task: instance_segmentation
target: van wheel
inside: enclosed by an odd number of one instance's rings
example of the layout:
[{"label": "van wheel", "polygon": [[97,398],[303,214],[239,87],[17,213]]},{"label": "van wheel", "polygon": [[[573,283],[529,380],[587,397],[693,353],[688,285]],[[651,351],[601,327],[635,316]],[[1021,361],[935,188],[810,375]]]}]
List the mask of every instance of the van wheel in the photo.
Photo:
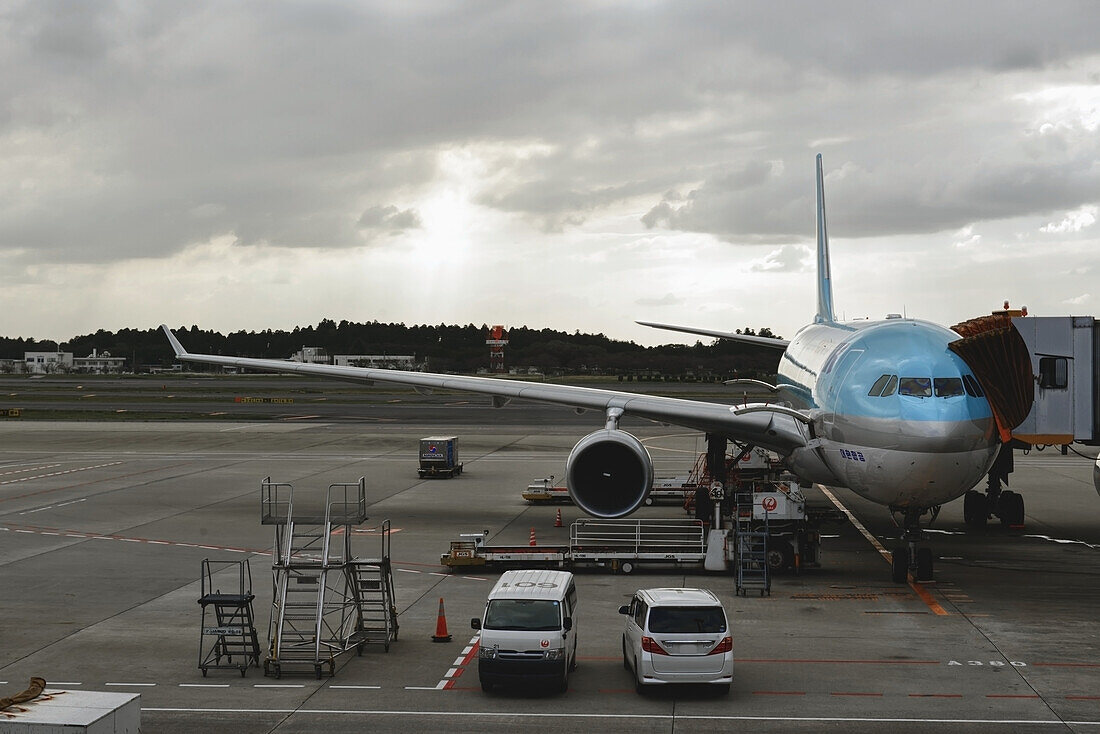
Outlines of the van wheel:
[{"label": "van wheel", "polygon": [[635,658],[634,668],[635,686],[636,693],[640,695],[645,695],[645,688],[641,678],[638,664]]},{"label": "van wheel", "polygon": [[622,660],[624,669],[628,671],[632,669],[627,655],[625,634],[622,639],[622,648],[623,656]]},{"label": "van wheel", "polygon": [[485,692],[490,692],[493,687],[491,683],[484,679],[480,680],[481,689]]},{"label": "van wheel", "polygon": [[724,696],[730,694],[731,685],[727,683],[728,684],[721,684],[718,688],[719,694]]}]

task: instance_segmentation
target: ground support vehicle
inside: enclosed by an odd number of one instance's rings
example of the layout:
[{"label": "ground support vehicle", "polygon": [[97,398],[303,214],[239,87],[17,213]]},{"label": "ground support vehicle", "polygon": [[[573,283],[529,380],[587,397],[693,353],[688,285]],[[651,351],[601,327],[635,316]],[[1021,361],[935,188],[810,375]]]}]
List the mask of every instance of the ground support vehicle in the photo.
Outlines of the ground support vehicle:
[{"label": "ground support vehicle", "polygon": [[495,685],[526,682],[549,683],[562,693],[568,689],[568,675],[577,666],[577,620],[578,596],[572,573],[561,571],[527,569],[509,571],[503,574],[489,593],[483,615],[471,619],[471,628],[480,631],[478,650],[478,674],[482,689],[489,692]]},{"label": "ground support vehicle", "polygon": [[[656,477],[653,486],[645,501],[646,506],[657,504],[670,504],[681,505],[688,494],[693,494],[696,488],[687,475],[670,477]],[[555,477],[533,480],[522,493],[523,499],[532,504],[573,504],[566,486],[555,484]]]},{"label": "ground support vehicle", "polygon": [[[845,522],[845,516],[833,507],[810,505],[794,480],[772,478],[744,481],[738,496],[736,526],[741,531],[767,533],[767,563],[771,571],[793,570],[797,572],[804,568],[821,566],[821,528],[824,524]],[[743,497],[751,497],[748,503],[740,502]],[[746,505],[751,504],[751,511]]]},{"label": "ground support vehicle", "polygon": [[[508,567],[512,566],[566,568],[598,567],[629,574],[642,565],[653,565],[703,568],[707,556],[709,528],[701,521],[682,519],[604,519],[587,518],[574,521],[570,527],[569,545],[501,546],[485,544],[487,533],[460,535],[459,539],[452,542],[449,552],[441,556],[441,564],[451,569],[482,566]],[[728,563],[733,546],[725,542],[727,536],[720,534],[723,543],[716,549]]]},{"label": "ground support vehicle", "polygon": [[458,460],[457,437],[453,436],[432,436],[419,439],[419,462],[418,475],[421,479],[428,478],[451,478],[462,473],[463,466]]}]

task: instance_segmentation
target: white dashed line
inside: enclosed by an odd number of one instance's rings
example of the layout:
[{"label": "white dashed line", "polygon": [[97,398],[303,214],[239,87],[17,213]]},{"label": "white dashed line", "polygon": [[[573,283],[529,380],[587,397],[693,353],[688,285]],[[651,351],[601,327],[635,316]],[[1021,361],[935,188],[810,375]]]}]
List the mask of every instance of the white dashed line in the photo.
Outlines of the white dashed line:
[{"label": "white dashed line", "polygon": [[304,688],[304,684],[254,684],[253,688],[273,688],[277,689],[282,688]]},{"label": "white dashed line", "polygon": [[228,688],[230,684],[203,684],[181,683],[178,687],[185,687],[208,688]]},{"label": "white dashed line", "polygon": [[329,688],[333,689],[376,690],[381,689],[383,686],[373,685],[330,685]]},{"label": "white dashed line", "polygon": [[103,684],[106,686],[133,687],[153,687],[157,685],[156,683],[121,682],[108,682]]}]

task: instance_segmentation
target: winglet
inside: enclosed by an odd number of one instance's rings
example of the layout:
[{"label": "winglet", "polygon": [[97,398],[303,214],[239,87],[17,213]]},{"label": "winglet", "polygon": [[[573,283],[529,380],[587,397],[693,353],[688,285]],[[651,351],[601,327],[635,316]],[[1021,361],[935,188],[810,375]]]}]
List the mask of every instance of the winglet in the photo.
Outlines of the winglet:
[{"label": "winglet", "polygon": [[815,322],[835,323],[831,286],[831,274],[825,208],[822,157],[820,153],[816,157],[817,204],[817,255],[818,277],[818,301]]},{"label": "winglet", "polygon": [[188,353],[172,332],[166,325],[162,324],[160,327],[167,337],[177,357],[182,357],[187,355]]}]

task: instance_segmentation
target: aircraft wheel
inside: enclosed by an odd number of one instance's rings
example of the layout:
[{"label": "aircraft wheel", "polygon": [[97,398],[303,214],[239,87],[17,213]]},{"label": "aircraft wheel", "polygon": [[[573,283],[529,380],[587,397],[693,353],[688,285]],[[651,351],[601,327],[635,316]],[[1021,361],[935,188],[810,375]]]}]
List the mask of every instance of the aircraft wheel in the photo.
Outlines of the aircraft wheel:
[{"label": "aircraft wheel", "polygon": [[972,490],[967,492],[964,498],[964,521],[966,525],[976,528],[981,528],[985,526],[988,518],[988,503],[986,497],[980,492]]},{"label": "aircraft wheel", "polygon": [[894,582],[899,583],[906,583],[908,576],[909,556],[908,549],[901,547],[892,552],[892,572],[891,577]]},{"label": "aircraft wheel", "polygon": [[930,548],[925,547],[918,549],[917,555],[917,571],[916,575],[918,581],[930,581],[933,577],[933,554]]},{"label": "aircraft wheel", "polygon": [[1008,505],[1008,509],[1009,525],[1023,525],[1025,512],[1024,505],[1024,498],[1018,493],[1014,492]]}]

